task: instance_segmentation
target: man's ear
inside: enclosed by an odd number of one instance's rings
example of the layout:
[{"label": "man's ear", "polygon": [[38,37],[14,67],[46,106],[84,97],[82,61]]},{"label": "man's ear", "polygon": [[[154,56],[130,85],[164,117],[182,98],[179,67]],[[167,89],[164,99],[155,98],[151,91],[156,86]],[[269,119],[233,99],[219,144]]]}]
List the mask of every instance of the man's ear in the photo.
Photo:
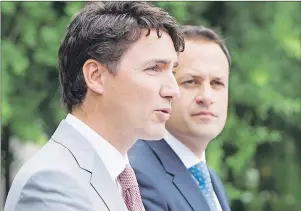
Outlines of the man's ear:
[{"label": "man's ear", "polygon": [[99,94],[103,94],[104,89],[103,86],[103,76],[104,72],[108,71],[106,67],[97,61],[93,59],[88,59],[84,64],[82,70],[83,68],[83,73],[86,84],[89,89]]}]

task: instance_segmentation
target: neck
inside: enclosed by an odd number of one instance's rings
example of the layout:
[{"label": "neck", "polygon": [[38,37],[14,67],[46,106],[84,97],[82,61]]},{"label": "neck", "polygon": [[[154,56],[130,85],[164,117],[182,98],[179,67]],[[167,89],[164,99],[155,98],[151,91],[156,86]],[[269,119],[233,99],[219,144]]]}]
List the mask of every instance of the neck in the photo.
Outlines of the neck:
[{"label": "neck", "polygon": [[203,140],[199,137],[197,137],[189,136],[177,133],[175,133],[169,132],[174,136],[189,149],[200,159],[201,159],[209,142],[210,141]]},{"label": "neck", "polygon": [[132,138],[128,132],[121,129],[125,128],[121,126],[116,122],[112,121],[112,119],[103,115],[96,115],[97,112],[85,112],[84,109],[77,108],[73,110],[71,114],[78,118],[80,120],[88,126],[113,146],[124,156],[126,156],[127,152],[131,147],[134,143],[135,140],[133,136]]}]

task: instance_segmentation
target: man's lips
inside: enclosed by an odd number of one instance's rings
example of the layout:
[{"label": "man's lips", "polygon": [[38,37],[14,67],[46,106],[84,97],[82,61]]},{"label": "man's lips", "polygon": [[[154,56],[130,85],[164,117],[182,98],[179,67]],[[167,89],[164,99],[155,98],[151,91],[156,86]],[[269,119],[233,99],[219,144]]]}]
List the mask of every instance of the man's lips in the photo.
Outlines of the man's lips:
[{"label": "man's lips", "polygon": [[161,108],[163,109],[159,109],[155,110],[158,111],[168,114],[172,113],[171,112],[171,108]]},{"label": "man's lips", "polygon": [[159,109],[155,110],[157,113],[160,120],[160,122],[164,122],[168,120],[170,116],[171,110],[171,108],[161,108],[163,109]]},{"label": "man's lips", "polygon": [[193,113],[192,116],[210,116],[215,117],[217,116],[212,113],[213,112],[205,111],[201,111],[199,112]]}]

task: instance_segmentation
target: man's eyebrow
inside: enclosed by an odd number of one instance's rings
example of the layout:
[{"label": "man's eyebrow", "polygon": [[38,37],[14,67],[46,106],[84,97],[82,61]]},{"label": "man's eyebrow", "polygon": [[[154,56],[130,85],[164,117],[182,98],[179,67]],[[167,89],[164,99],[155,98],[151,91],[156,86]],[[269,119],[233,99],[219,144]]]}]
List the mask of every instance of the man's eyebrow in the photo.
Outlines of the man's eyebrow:
[{"label": "man's eyebrow", "polygon": [[183,73],[183,76],[188,76],[195,77],[199,77],[203,76],[200,74],[188,71],[188,72]]},{"label": "man's eyebrow", "polygon": [[[183,73],[181,77],[185,77],[190,76],[188,77],[199,78],[204,76],[200,73],[198,73],[194,71],[190,71],[188,70],[187,72]],[[212,77],[214,80],[223,81],[225,80],[225,77],[223,76],[212,76]]]},{"label": "man's eyebrow", "polygon": [[[164,59],[152,59],[144,63],[144,65],[155,63],[158,63],[166,65],[172,63],[172,60]],[[178,62],[176,62],[175,61],[174,68],[178,66]]]},{"label": "man's eyebrow", "polygon": [[216,77],[212,77],[216,80],[221,81],[225,80],[225,77],[221,76],[220,77],[218,76]]}]

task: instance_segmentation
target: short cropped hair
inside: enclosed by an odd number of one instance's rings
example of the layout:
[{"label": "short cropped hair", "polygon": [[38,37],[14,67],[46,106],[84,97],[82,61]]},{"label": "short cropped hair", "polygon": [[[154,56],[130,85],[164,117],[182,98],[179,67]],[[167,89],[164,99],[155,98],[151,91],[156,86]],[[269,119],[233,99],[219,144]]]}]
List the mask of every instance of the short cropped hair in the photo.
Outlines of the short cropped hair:
[{"label": "short cropped hair", "polygon": [[215,43],[219,45],[226,56],[229,64],[229,68],[231,65],[231,57],[229,52],[224,41],[218,33],[211,29],[207,28],[204,26],[186,25],[182,25],[181,27],[180,25],[180,30],[183,34],[185,38],[192,39],[196,38],[195,39],[199,38],[204,39],[215,42]]}]

